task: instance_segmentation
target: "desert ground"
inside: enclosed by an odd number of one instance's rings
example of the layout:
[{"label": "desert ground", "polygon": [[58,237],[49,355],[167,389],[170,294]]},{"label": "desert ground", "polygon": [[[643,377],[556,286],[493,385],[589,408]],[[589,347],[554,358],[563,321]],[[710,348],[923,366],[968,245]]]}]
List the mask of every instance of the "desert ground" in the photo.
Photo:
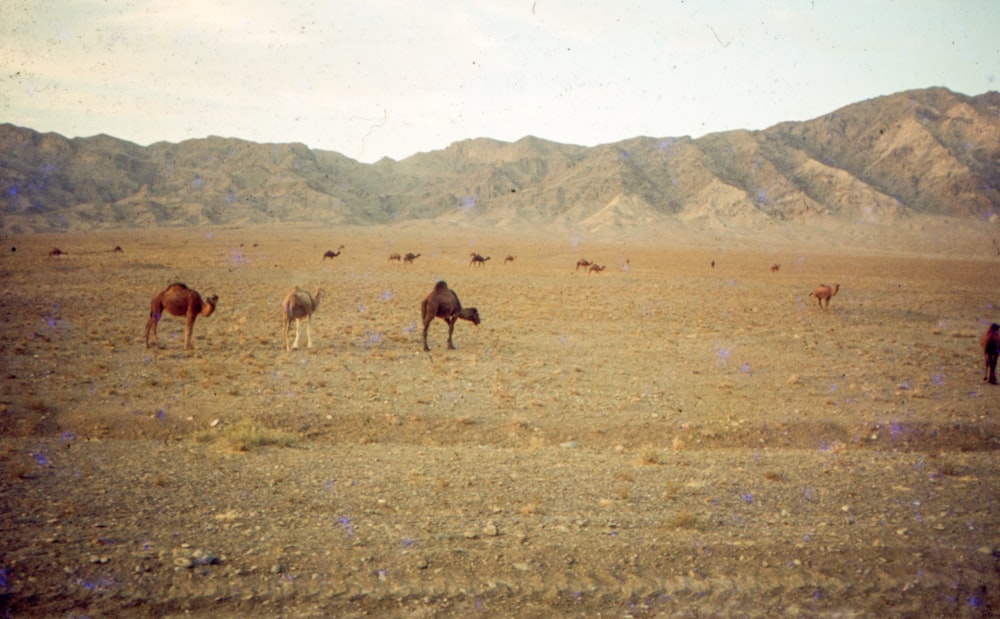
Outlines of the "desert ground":
[{"label": "desert ground", "polygon": [[[561,232],[492,233],[487,229],[407,225],[373,228],[283,225],[5,235],[0,250],[0,388],[0,613],[5,617],[709,617],[997,616],[1000,611],[999,387],[984,384],[979,334],[1000,320],[1000,259],[959,239],[872,243],[867,248],[771,231],[766,235],[597,239]],[[159,325],[159,348],[144,346],[151,297],[175,280],[220,299],[214,315],[196,319],[192,351],[183,350],[183,318],[164,316]],[[483,317],[479,327],[459,320],[450,351],[443,320],[429,326],[430,353],[422,350],[419,302],[442,279]],[[279,307],[284,293],[294,286],[327,292],[311,321],[312,348],[284,351]],[[842,285],[825,310],[809,294],[819,282]],[[580,257],[607,266],[599,275],[574,268]],[[387,260],[392,252],[421,254],[411,265]],[[491,257],[482,267],[469,265],[470,251]]]}]

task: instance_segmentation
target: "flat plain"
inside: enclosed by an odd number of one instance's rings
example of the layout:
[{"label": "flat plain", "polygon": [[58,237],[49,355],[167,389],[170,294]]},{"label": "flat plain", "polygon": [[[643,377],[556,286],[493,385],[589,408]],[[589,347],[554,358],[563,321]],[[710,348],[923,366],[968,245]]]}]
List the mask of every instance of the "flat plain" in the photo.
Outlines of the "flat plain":
[{"label": "flat plain", "polygon": [[[557,232],[493,233],[486,229],[420,226],[340,228],[287,226],[99,231],[5,236],[0,252],[3,292],[0,302],[0,608],[8,617],[396,616],[400,617],[993,616],[1000,612],[1000,478],[997,461],[999,387],[983,384],[979,334],[1000,316],[1000,261],[987,253],[893,244],[869,250],[799,241],[661,238],[599,241]],[[196,319],[193,351],[183,351],[183,319],[167,315],[159,324],[160,348],[146,348],[143,333],[153,295],[175,280],[220,299],[214,315]],[[419,303],[441,279],[483,317],[479,327],[460,320],[449,351],[444,321],[430,325],[430,353],[422,351]],[[284,351],[279,307],[284,294],[293,286],[326,293],[312,321],[312,348]],[[819,282],[842,285],[825,310],[809,294]],[[581,257],[607,266],[599,275],[574,267]],[[387,260],[392,252],[421,254],[410,264]],[[469,265],[471,251],[491,258],[482,266]]]}]

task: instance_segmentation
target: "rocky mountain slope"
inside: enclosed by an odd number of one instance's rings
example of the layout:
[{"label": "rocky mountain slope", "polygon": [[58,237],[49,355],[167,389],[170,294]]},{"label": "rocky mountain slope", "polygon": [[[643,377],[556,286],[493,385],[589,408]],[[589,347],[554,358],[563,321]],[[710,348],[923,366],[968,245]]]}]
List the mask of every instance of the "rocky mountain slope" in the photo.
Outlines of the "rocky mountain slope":
[{"label": "rocky mountain slope", "polygon": [[0,126],[0,209],[6,231],[38,231],[93,227],[264,223],[274,221],[307,221],[369,225],[417,219],[476,221],[500,227],[568,225],[591,231],[640,227],[671,220],[735,226],[822,218],[889,223],[916,213],[996,220],[1000,211],[1000,93],[990,92],[972,97],[937,88],[905,92],[856,103],[810,121],[783,123],[762,131],[728,131],[695,139],[639,137],[594,147],[559,144],[529,136],[511,144],[481,137],[401,160],[363,164],[334,152],[314,150],[302,144],[263,144],[218,137],[144,147],[104,135],[72,139],[6,124]]}]

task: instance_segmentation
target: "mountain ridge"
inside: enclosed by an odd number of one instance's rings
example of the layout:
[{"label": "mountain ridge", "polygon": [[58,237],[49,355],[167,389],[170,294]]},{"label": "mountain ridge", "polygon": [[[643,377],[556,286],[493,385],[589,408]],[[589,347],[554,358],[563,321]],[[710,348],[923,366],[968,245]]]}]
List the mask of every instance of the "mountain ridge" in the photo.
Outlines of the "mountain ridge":
[{"label": "mountain ridge", "polygon": [[888,224],[914,214],[996,221],[1000,210],[1000,94],[994,91],[971,97],[939,87],[882,96],[848,105],[811,120],[781,123],[760,131],[738,129],[692,138],[639,136],[591,147],[558,143],[529,135],[511,143],[484,137],[461,140],[439,150],[364,165],[337,152],[312,149],[301,143],[264,144],[219,136],[141,146],[106,134],[72,139],[7,124],[0,125],[0,211],[6,231],[42,231],[135,226],[234,225],[276,222],[312,222],[324,224],[377,225],[410,220],[478,221],[500,226],[576,226],[583,230],[629,229],[674,220],[751,226],[829,218]]}]

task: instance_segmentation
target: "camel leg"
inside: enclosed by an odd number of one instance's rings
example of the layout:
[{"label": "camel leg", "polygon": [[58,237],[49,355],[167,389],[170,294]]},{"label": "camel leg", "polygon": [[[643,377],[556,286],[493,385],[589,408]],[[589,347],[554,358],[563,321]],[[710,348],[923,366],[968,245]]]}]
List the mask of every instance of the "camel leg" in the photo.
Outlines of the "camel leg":
[{"label": "camel leg", "polygon": [[156,330],[158,319],[156,315],[151,315],[147,323],[145,331],[145,337],[146,347],[150,348],[150,334],[152,334],[154,346],[158,347],[158,340]]},{"label": "camel leg", "polygon": [[455,346],[453,345],[452,338],[454,328],[456,320],[456,318],[452,317],[454,318],[447,319],[449,329],[448,338],[448,349],[455,349]]},{"label": "camel leg", "polygon": [[423,330],[422,334],[423,340],[423,346],[425,351],[429,351],[429,347],[427,342],[427,338],[429,326],[430,322],[425,320],[423,326]]},{"label": "camel leg", "polygon": [[193,325],[195,321],[195,316],[188,316],[185,327],[184,344],[184,350],[191,350],[192,348],[191,341],[193,329]]},{"label": "camel leg", "polygon": [[984,379],[991,384],[997,384],[996,369],[998,359],[998,355],[988,355],[986,363],[987,367],[987,371]]},{"label": "camel leg", "polygon": [[289,334],[291,326],[291,322],[287,316],[288,315],[283,315],[282,325],[283,329],[284,347],[286,351],[290,350]]},{"label": "camel leg", "polygon": [[295,321],[295,337],[291,347],[293,350],[298,348],[299,337],[300,333],[300,319],[296,318]]},{"label": "camel leg", "polygon": [[307,335],[307,348],[312,348],[311,335],[311,314],[305,318],[305,324]]}]

